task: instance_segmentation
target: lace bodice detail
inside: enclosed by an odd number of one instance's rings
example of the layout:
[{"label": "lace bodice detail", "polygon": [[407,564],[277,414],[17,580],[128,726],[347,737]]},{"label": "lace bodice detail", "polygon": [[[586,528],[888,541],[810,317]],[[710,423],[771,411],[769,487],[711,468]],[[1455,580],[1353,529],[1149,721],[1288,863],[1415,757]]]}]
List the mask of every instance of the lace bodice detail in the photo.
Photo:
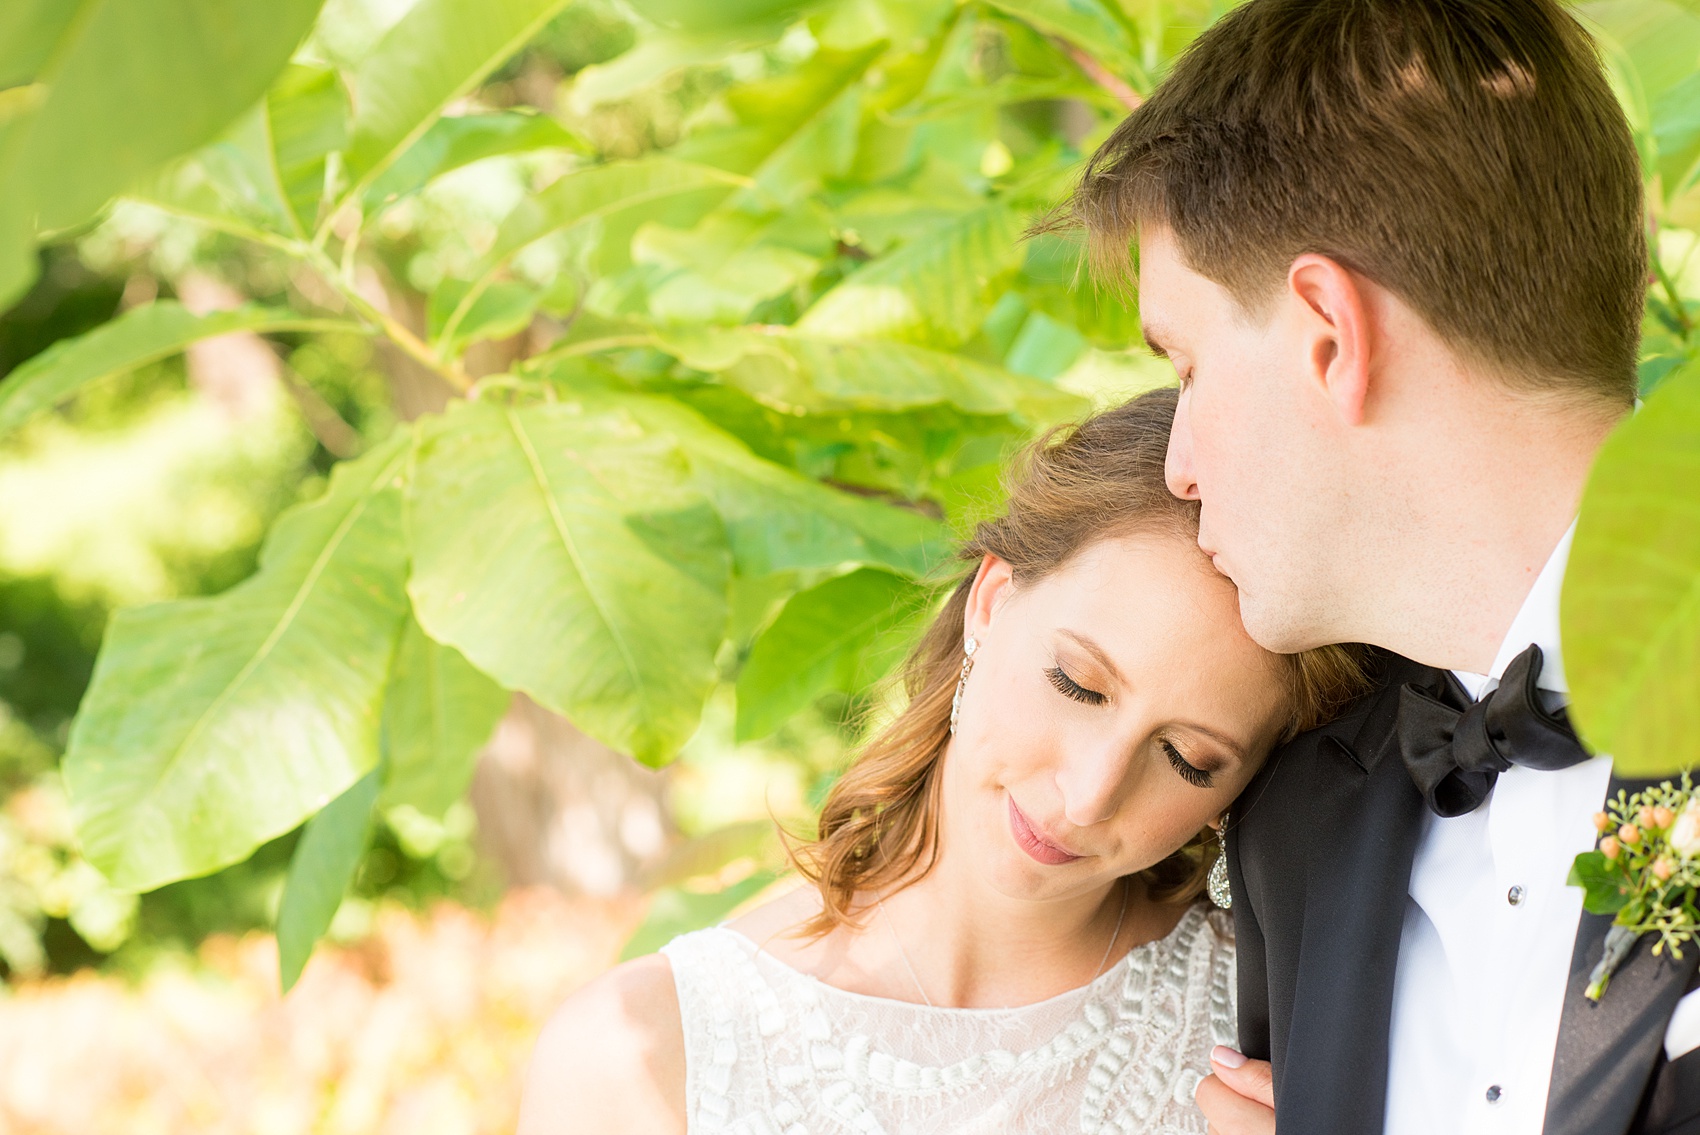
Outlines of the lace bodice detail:
[{"label": "lace bodice detail", "polygon": [[920,1135],[924,1133],[1177,1135],[1207,1130],[1192,1098],[1214,1044],[1235,1042],[1232,922],[1227,913],[1195,905],[1166,938],[1137,947],[1092,983],[1036,1004],[1008,1009],[959,1009],[928,1006],[846,992],[792,969],[735,931],[718,927],[679,936],[663,949],[673,968],[685,1034],[688,1131],[691,1135]]}]

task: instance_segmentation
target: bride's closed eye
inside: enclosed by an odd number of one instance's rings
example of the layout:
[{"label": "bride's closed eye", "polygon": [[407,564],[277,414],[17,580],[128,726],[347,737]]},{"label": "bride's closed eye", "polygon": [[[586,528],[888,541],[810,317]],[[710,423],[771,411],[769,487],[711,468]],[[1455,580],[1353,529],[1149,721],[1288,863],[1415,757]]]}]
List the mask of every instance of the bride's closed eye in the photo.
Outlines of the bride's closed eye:
[{"label": "bride's closed eye", "polygon": [[1177,747],[1167,739],[1162,739],[1160,743],[1171,765],[1180,776],[1196,787],[1205,788],[1211,787],[1213,783],[1213,774],[1192,764],[1185,759]]},{"label": "bride's closed eye", "polygon": [[[1073,700],[1095,706],[1104,704],[1108,699],[1105,694],[1082,685],[1064,670],[1061,665],[1054,665],[1045,670],[1046,677],[1059,692]],[[1210,788],[1213,783],[1213,774],[1209,771],[1198,767],[1186,760],[1176,745],[1166,738],[1159,742],[1174,771],[1189,783],[1199,788]]]},{"label": "bride's closed eye", "polygon": [[1047,678],[1058,691],[1074,700],[1090,705],[1103,705],[1108,699],[1104,693],[1087,688],[1076,681],[1059,665],[1054,665],[1045,671]]}]

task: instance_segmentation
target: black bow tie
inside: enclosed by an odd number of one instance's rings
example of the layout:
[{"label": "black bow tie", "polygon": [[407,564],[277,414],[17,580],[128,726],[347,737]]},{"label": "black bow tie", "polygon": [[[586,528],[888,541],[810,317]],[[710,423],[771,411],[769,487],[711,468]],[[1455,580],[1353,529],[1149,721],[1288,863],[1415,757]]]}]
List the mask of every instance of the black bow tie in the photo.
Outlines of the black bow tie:
[{"label": "black bow tie", "polygon": [[1549,712],[1541,704],[1535,684],[1542,666],[1542,650],[1532,644],[1508,665],[1498,689],[1471,704],[1451,681],[1440,694],[1409,683],[1401,688],[1396,730],[1406,768],[1433,811],[1442,818],[1463,815],[1478,808],[1495,784],[1498,774],[1516,765],[1547,771],[1565,768],[1589,759],[1562,709]]}]

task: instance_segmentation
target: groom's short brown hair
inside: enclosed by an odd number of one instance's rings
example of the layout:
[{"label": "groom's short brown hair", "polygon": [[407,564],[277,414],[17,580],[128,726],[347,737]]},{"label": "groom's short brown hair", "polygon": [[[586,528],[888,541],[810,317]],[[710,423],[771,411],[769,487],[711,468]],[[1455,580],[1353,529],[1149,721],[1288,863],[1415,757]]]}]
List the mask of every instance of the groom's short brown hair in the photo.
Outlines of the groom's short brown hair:
[{"label": "groom's short brown hair", "polygon": [[1554,0],[1251,0],[1202,33],[1146,103],[1131,113],[1093,155],[1067,211],[1087,229],[1092,262],[1098,271],[1123,271],[1140,223],[1166,225],[1193,269],[1223,285],[1249,310],[1277,291],[1296,255],[1322,253],[1397,293],[1457,348],[1519,381],[1632,401],[1647,267],[1639,167],[1631,134],[1588,35]]}]

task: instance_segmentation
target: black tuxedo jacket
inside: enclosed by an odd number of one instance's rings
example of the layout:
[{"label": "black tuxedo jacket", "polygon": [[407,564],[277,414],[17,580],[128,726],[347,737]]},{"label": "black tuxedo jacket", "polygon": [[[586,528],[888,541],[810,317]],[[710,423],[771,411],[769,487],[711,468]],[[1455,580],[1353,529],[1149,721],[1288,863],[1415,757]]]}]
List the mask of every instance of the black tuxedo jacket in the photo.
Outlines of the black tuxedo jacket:
[{"label": "black tuxedo jacket", "polygon": [[[1339,720],[1300,736],[1276,751],[1234,806],[1227,844],[1237,941],[1240,1045],[1249,1056],[1272,1061],[1280,1135],[1378,1135],[1384,1128],[1391,1007],[1408,887],[1425,805],[1405,770],[1394,731],[1399,688],[1404,682],[1437,683],[1445,676],[1394,655],[1377,652],[1378,688]],[[1584,914],[1577,934],[1551,1082],[1543,1135],[1700,1135],[1700,1049],[1667,1063],[1662,1042],[1674,1005],[1694,984],[1700,943],[1680,960],[1651,956],[1646,937],[1618,970],[1600,1004],[1588,1003],[1582,993],[1602,947],[1609,917]],[[1609,792],[1638,790],[1648,782],[1613,779]]]}]

